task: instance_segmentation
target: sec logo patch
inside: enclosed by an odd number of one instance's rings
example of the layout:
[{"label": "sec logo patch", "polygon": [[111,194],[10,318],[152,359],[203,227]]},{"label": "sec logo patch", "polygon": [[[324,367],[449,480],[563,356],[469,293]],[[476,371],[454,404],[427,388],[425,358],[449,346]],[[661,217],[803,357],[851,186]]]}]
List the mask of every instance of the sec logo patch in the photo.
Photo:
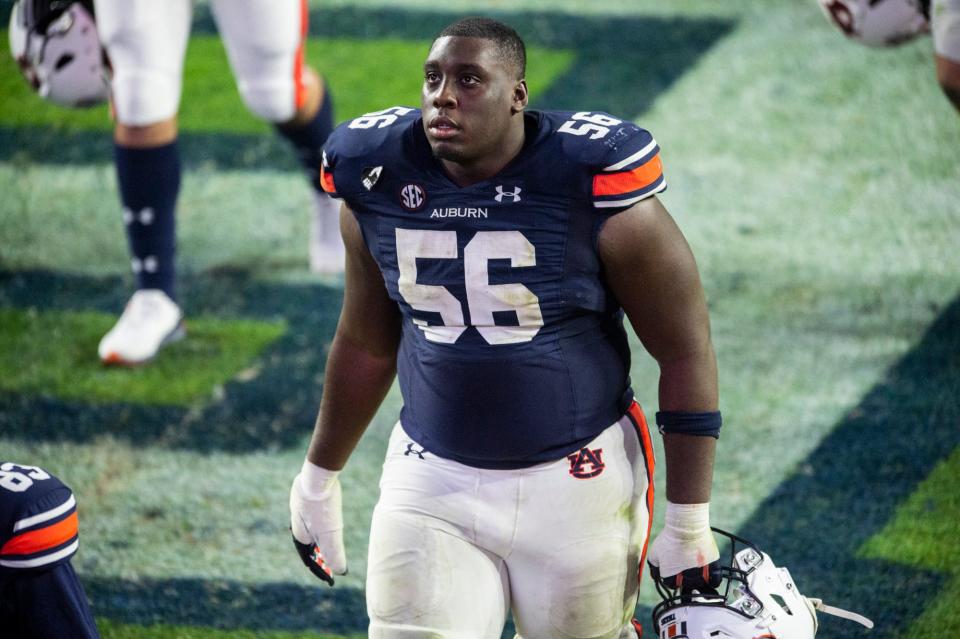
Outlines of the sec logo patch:
[{"label": "sec logo patch", "polygon": [[424,206],[426,199],[426,195],[424,190],[419,184],[411,183],[402,187],[400,191],[400,202],[403,207],[410,211],[416,211],[420,209]]}]

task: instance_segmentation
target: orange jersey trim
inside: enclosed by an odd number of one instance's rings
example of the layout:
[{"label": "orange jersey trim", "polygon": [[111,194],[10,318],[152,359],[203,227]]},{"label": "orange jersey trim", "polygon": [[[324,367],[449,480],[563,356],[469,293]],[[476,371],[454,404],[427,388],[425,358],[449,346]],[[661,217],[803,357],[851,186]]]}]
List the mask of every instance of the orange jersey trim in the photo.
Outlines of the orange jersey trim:
[{"label": "orange jersey trim", "polygon": [[301,39],[294,58],[294,67],[293,72],[294,76],[295,98],[295,107],[298,112],[304,106],[307,95],[303,71],[305,52],[305,44],[308,33],[308,22],[309,16],[307,0],[301,0],[300,6],[301,20]]},{"label": "orange jersey trim", "polygon": [[78,519],[77,512],[75,511],[66,518],[56,523],[46,527],[21,534],[10,539],[0,550],[0,554],[9,555],[17,555],[37,553],[60,545],[78,535]]},{"label": "orange jersey trim", "polygon": [[320,182],[321,186],[325,192],[332,194],[336,192],[333,175],[325,169],[325,167],[321,166],[320,177]]},{"label": "orange jersey trim", "polygon": [[644,164],[632,170],[628,171],[606,174],[599,174],[594,177],[593,184],[593,196],[620,195],[630,193],[648,187],[659,179],[662,174],[662,167],[659,152]]}]

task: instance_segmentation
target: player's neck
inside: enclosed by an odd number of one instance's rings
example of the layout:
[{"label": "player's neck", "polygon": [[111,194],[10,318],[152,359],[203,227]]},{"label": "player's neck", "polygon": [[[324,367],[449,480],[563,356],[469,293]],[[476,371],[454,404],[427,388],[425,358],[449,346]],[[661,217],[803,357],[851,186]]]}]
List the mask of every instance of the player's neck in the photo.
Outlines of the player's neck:
[{"label": "player's neck", "polygon": [[491,153],[470,163],[459,163],[448,160],[441,160],[443,167],[452,181],[460,187],[466,187],[488,179],[494,176],[509,164],[523,149],[526,137],[525,128],[521,117],[520,126],[513,126],[509,135],[505,137],[504,143],[496,153]]}]

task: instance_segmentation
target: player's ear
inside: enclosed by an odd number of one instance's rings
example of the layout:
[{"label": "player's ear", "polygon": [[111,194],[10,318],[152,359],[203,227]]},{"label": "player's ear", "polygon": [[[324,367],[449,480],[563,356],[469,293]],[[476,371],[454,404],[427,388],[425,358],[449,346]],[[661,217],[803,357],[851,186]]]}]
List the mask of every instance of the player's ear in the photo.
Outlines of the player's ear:
[{"label": "player's ear", "polygon": [[525,109],[529,100],[529,94],[525,79],[520,79],[514,87],[513,96],[513,102],[512,109],[513,113],[519,113]]}]

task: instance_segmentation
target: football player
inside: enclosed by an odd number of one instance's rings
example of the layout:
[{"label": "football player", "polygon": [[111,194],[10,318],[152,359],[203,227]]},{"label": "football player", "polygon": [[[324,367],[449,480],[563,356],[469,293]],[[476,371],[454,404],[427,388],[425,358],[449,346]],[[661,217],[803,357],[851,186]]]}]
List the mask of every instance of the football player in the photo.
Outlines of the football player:
[{"label": "football player", "polygon": [[320,413],[305,461],[290,490],[291,526],[296,548],[311,572],[330,584],[347,570],[338,475],[397,374],[404,404],[389,441],[370,537],[366,590],[370,637],[499,637],[509,610],[521,638],[636,637],[640,631],[632,619],[651,522],[654,461],[646,420],[630,389],[630,350],[623,316],[660,365],[658,425],[663,434],[667,465],[666,526],[650,549],[649,559],[664,583],[689,589],[719,583],[718,551],[708,520],[716,437],[720,429],[716,365],[705,297],[692,253],[679,229],[655,195],[665,188],[658,144],[647,130],[603,112],[528,111],[524,43],[512,28],[494,20],[468,17],[445,28],[433,43],[424,65],[421,110],[396,106],[355,119],[337,128],[327,142],[321,181],[326,191],[343,200],[340,223],[347,251],[343,308],[327,363]]},{"label": "football player", "polygon": [[1,636],[37,639],[86,639],[99,637],[84,591],[70,562],[79,545],[76,499],[71,490],[55,477],[38,467],[0,461],[0,630]]},{"label": "football player", "polygon": [[834,24],[849,38],[870,46],[892,46],[908,41],[923,33],[932,32],[936,75],[942,90],[960,113],[960,0],[818,0],[821,7]]},{"label": "football player", "polygon": [[[112,103],[115,116],[115,161],[123,215],[137,288],[115,326],[100,341],[98,352],[104,363],[140,364],[153,358],[160,347],[184,335],[181,309],[175,293],[175,206],[180,185],[181,167],[177,141],[177,112],[181,94],[183,62],[191,25],[191,0],[95,0],[97,31],[112,66]],[[337,206],[319,186],[320,149],[333,126],[332,102],[328,88],[303,59],[308,15],[306,0],[212,0],[211,7],[244,103],[254,114],[274,124],[278,133],[291,142],[316,192],[311,234],[311,266],[315,272],[342,272],[343,248],[338,231]]]}]

